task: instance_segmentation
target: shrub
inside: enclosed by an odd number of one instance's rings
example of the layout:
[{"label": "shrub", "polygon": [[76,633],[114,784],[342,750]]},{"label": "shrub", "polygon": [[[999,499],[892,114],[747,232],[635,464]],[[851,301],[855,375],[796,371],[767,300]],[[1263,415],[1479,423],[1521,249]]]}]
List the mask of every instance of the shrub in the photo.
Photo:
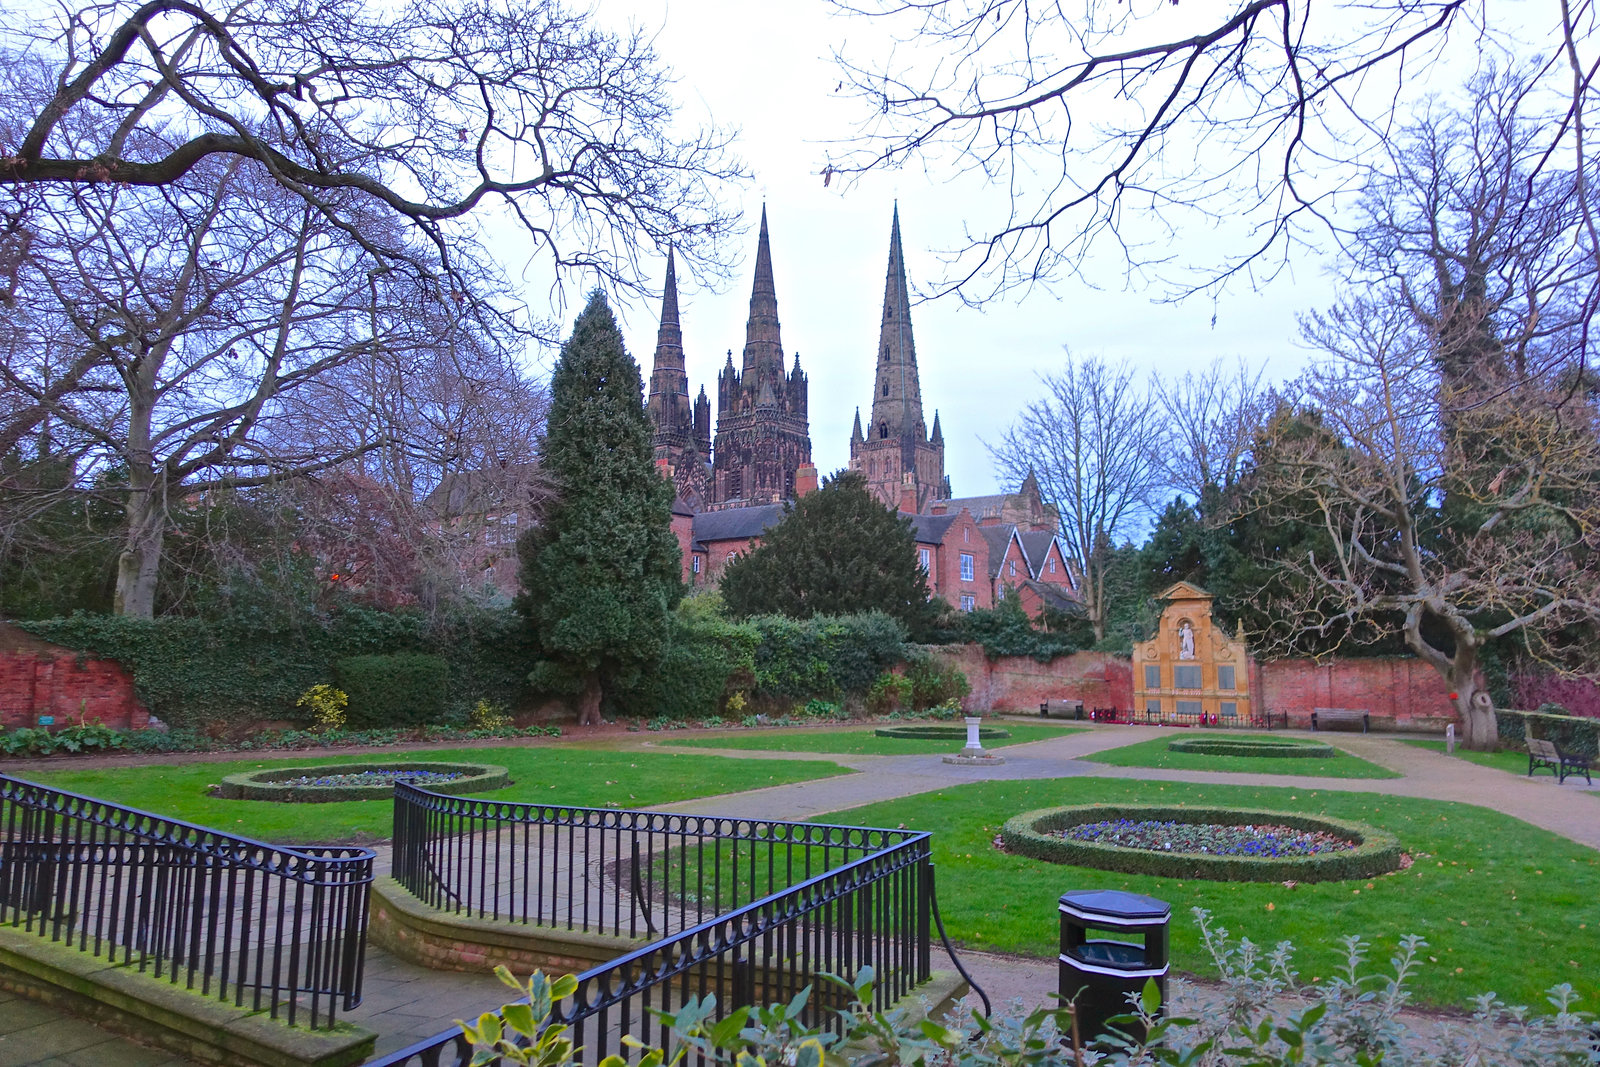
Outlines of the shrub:
[{"label": "shrub", "polygon": [[753,681],[753,660],[760,635],[752,627],[727,621],[708,611],[701,598],[692,598],[668,619],[668,639],[661,659],[655,668],[642,672],[627,685],[616,685],[607,694],[607,711],[616,716],[639,719],[699,720],[721,712],[725,704],[730,712],[737,715],[744,705],[736,708],[734,698]]},{"label": "shrub", "polygon": [[319,732],[342,729],[345,725],[348,696],[345,692],[325,683],[319,683],[303,693],[297,703],[297,707],[308,708],[312,717],[312,729]]},{"label": "shrub", "polygon": [[898,663],[904,656],[906,632],[901,622],[879,612],[842,616],[819,616],[801,621],[778,616],[759,616],[748,620],[758,636],[753,662],[757,695],[768,699],[789,698],[794,700],[864,693],[882,673]]},{"label": "shrub", "polygon": [[336,668],[340,686],[349,696],[349,725],[360,727],[386,727],[416,725],[439,720],[444,712],[449,682],[449,667],[441,657],[414,653],[349,657],[338,662]]},{"label": "shrub", "polygon": [[952,665],[941,668],[932,655],[920,649],[911,652],[907,657],[904,675],[912,684],[911,706],[919,711],[954,700],[958,702],[970,694],[970,684],[964,672]]},{"label": "shrub", "polygon": [[1029,657],[1046,664],[1057,657],[1088,648],[1093,644],[1093,635],[1082,626],[1046,630],[1036,627],[1026,614],[1018,600],[1013,597],[1002,601],[993,609],[961,613],[951,631],[943,636],[951,640],[980,644],[990,659],[1008,656]]},{"label": "shrub", "polygon": [[1600,720],[1564,715],[1497,709],[1495,713],[1499,738],[1520,747],[1527,737],[1549,740],[1565,750],[1577,755],[1593,758],[1600,756]]},{"label": "shrub", "polygon": [[431,792],[449,795],[476,793],[502,788],[510,784],[508,770],[503,766],[466,763],[401,761],[369,764],[329,764],[259,770],[226,776],[217,787],[215,794],[221,798],[293,803],[298,802],[316,803],[383,799],[393,795],[393,783],[374,785],[313,785],[285,784],[288,780],[320,774],[339,775],[357,774],[368,771],[430,771],[463,775],[453,780],[431,783],[423,787]]},{"label": "shrub", "polygon": [[64,753],[78,753],[88,751],[109,751],[123,748],[126,742],[126,735],[100,723],[71,725],[55,732],[42,727],[26,727],[8,731],[0,730],[0,754],[22,757],[36,757]]},{"label": "shrub", "polygon": [[[965,741],[968,736],[966,726],[942,725],[909,725],[878,728],[873,732],[878,736],[903,739]],[[979,729],[979,740],[998,740],[1011,737],[1010,732],[1002,728],[984,726]]]},{"label": "shrub", "polygon": [[872,715],[886,715],[912,703],[913,683],[907,678],[891,673],[885,672],[876,679],[868,690],[866,696],[866,708]]},{"label": "shrub", "polygon": [[468,722],[469,728],[476,730],[500,730],[512,726],[512,720],[501,705],[492,702],[485,698],[481,698],[472,709]]},{"label": "shrub", "polygon": [[[1043,861],[1157,877],[1198,878],[1222,881],[1327,881],[1374,877],[1400,868],[1401,848],[1394,835],[1362,823],[1294,813],[1123,804],[1119,805],[1083,805],[1034,810],[1007,820],[1000,835],[1007,851]],[[1274,858],[1167,853],[1057,837],[1048,832],[1087,822],[1120,819],[1169,821],[1188,824],[1240,825],[1267,822],[1304,830],[1334,833],[1356,843],[1352,849],[1304,857]]]},{"label": "shrub", "polygon": [[1175,739],[1168,744],[1168,750],[1173,752],[1212,755],[1273,758],[1331,758],[1338,754],[1333,747],[1323,743],[1288,739],[1195,737]]}]

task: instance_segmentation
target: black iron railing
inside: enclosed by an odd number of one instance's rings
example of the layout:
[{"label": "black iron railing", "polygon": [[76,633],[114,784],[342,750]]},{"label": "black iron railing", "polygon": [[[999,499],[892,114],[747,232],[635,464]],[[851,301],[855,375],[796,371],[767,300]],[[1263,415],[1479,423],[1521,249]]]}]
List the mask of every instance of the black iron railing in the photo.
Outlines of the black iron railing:
[{"label": "black iron railing", "polygon": [[[818,978],[824,974],[854,975],[867,965],[876,971],[875,1004],[886,1007],[929,977],[932,886],[929,834],[908,831],[473,801],[397,785],[394,874],[413,893],[438,907],[481,917],[631,936],[657,935],[659,940],[580,975],[577,992],[557,1008],[556,1019],[573,1027],[586,1064],[625,1050],[620,1038],[630,1034],[651,1045],[669,1040],[654,1011],[673,1011],[691,997],[713,993],[726,1006],[787,1000],[810,985],[810,1023],[831,1026],[845,993]],[[373,1062],[377,1065],[432,1067],[468,1064],[473,1051],[456,1028]]]},{"label": "black iron railing", "polygon": [[337,1012],[360,1004],[369,888],[375,855],[369,849],[345,847],[280,847],[0,775],[0,923],[145,972],[176,985],[297,1023],[308,1013],[311,1027],[332,1027]]}]

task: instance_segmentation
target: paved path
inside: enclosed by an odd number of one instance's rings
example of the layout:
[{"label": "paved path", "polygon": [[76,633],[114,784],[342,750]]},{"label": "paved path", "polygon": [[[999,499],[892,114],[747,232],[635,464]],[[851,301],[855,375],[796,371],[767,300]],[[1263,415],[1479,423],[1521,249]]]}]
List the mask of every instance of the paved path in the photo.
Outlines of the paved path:
[{"label": "paved path", "polygon": [[[1562,787],[1545,775],[1531,780],[1378,735],[1341,734],[1326,738],[1357,756],[1404,775],[1394,779],[1352,779],[1114,767],[1085,760],[1097,752],[1172,734],[1172,730],[1133,726],[1094,726],[1082,732],[1005,748],[1003,767],[977,768],[946,765],[938,756],[871,756],[699,749],[744,758],[820,759],[849,766],[861,773],[694,800],[666,806],[666,810],[762,819],[805,820],[874,802],[916,795],[975,781],[1083,776],[1368,792],[1481,804],[1592,847],[1600,850],[1600,786],[1589,790],[1570,780]],[[377,950],[369,950],[364,1004],[345,1018],[379,1031],[379,1052],[400,1048],[501,1000],[502,989],[492,976],[433,972],[407,964]],[[76,1019],[56,1019],[47,1008],[0,994],[0,1067],[30,1064],[179,1067],[181,1062],[112,1036]],[[1041,1003],[1055,987],[1055,961],[981,953],[963,953],[963,961],[999,1006],[1015,997]],[[613,739],[607,745],[650,750],[663,747],[658,736]],[[387,849],[380,849],[380,866],[387,871]]]}]

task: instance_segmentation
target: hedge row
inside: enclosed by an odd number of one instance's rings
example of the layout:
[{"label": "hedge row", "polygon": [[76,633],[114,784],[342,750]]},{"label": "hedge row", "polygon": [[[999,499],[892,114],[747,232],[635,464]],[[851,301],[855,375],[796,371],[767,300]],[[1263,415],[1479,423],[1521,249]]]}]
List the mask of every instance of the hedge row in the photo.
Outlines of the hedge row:
[{"label": "hedge row", "polygon": [[348,695],[347,726],[351,728],[401,727],[440,722],[444,716],[449,692],[449,668],[446,660],[438,656],[416,653],[350,657],[337,662],[335,672],[338,685]]},{"label": "hedge row", "polygon": [[1528,736],[1551,741],[1561,748],[1573,754],[1593,759],[1600,755],[1600,720],[1564,715],[1512,710],[1495,710],[1498,736],[1501,740],[1511,742],[1520,747]]},{"label": "hedge row", "polygon": [[1178,738],[1168,743],[1168,750],[1176,753],[1271,758],[1329,758],[1338,754],[1333,747],[1323,743],[1281,740],[1232,738]]},{"label": "hedge row", "polygon": [[[1401,847],[1394,835],[1363,823],[1292,813],[1220,808],[1175,807],[1156,805],[1084,805],[1034,810],[1011,818],[1002,828],[1002,842],[1008,851],[1034,859],[1129,874],[1228,881],[1332,881],[1374,877],[1400,868]],[[1268,823],[1310,831],[1333,833],[1357,843],[1353,849],[1307,857],[1273,858],[1166,853],[1063,838],[1048,833],[1083,823],[1118,819],[1171,821],[1188,824],[1237,825]]]},{"label": "hedge row", "polygon": [[[966,741],[967,731],[964,726],[942,725],[907,725],[878,728],[873,732],[878,736],[889,738],[924,740],[955,740]],[[979,727],[979,740],[996,740],[1010,738],[1010,731],[997,727]]]},{"label": "hedge row", "polygon": [[262,770],[226,776],[217,787],[216,795],[222,798],[292,803],[297,802],[318,803],[383,799],[393,796],[393,785],[342,786],[286,785],[280,783],[287,779],[319,774],[339,775],[375,771],[406,770],[464,774],[461,778],[444,782],[430,783],[423,787],[431,792],[450,795],[486,792],[512,784],[505,766],[465,763],[403,762],[310,765]]}]

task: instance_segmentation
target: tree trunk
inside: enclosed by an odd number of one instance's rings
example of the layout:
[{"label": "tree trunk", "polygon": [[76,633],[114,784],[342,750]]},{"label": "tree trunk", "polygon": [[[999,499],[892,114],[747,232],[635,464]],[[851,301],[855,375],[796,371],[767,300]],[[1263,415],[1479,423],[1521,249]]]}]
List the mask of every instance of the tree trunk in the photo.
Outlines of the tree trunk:
[{"label": "tree trunk", "polygon": [[578,725],[602,725],[601,710],[602,689],[598,673],[589,675],[585,683],[585,688],[578,701]]},{"label": "tree trunk", "polygon": [[113,608],[113,614],[153,618],[154,599],[166,525],[165,502],[159,495],[150,472],[131,472],[133,484],[129,489],[125,512],[127,518],[124,547],[119,557]]}]

